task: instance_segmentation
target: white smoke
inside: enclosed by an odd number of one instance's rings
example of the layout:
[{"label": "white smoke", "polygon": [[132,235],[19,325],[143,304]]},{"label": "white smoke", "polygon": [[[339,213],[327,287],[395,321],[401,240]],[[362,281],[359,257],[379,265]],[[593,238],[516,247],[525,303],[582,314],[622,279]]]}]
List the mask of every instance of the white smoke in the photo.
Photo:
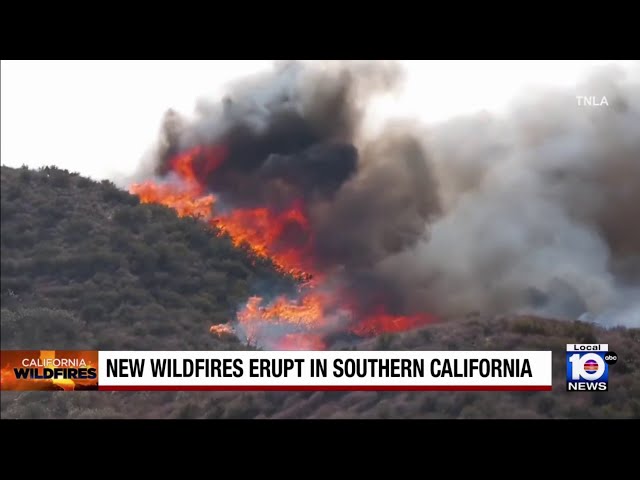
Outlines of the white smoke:
[{"label": "white smoke", "polygon": [[[433,129],[428,142],[444,212],[426,229],[424,238],[411,248],[382,260],[376,268],[382,276],[394,276],[400,281],[415,309],[434,307],[442,314],[457,314],[472,311],[528,311],[555,316],[588,319],[604,325],[640,326],[640,82],[640,63],[631,71],[603,69],[574,90],[540,92],[522,97],[505,117],[486,114],[454,119]],[[576,95],[594,96],[597,104],[605,97],[607,105],[579,106]]]}]

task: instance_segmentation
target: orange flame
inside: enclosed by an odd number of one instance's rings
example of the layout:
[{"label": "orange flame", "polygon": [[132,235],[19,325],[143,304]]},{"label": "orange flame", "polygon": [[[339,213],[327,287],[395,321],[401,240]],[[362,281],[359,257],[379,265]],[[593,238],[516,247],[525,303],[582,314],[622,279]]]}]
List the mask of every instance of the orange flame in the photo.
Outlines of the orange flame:
[{"label": "orange flame", "polygon": [[214,334],[219,337],[223,337],[228,335],[232,335],[234,334],[234,330],[232,326],[228,324],[214,324],[216,325],[211,325],[210,329],[210,333]]},{"label": "orange flame", "polygon": [[[131,185],[130,192],[139,196],[141,202],[162,204],[176,210],[179,216],[199,217],[217,228],[220,234],[227,234],[235,246],[245,246],[258,258],[268,258],[281,271],[307,282],[306,286],[317,287],[324,277],[318,274],[313,264],[313,238],[308,219],[301,203],[295,203],[285,210],[276,212],[264,207],[236,209],[224,214],[215,214],[216,195],[206,194],[198,173],[206,177],[224,161],[225,149],[221,147],[195,147],[174,157],[169,165],[180,181],[172,183],[157,183],[152,181]],[[276,344],[277,349],[307,349],[314,350],[326,348],[321,335],[310,330],[320,331],[325,327],[329,298],[312,289],[296,301],[281,296],[265,306],[261,297],[251,297],[237,315],[238,322],[250,343],[259,340],[264,325],[278,325],[307,330],[301,333],[285,333]],[[384,332],[397,332],[421,326],[434,320],[430,315],[398,316],[390,315],[381,306],[374,314],[365,316],[351,331],[357,335],[364,336],[374,335]],[[220,336],[234,332],[230,325],[212,325],[210,333]],[[293,236],[299,242],[291,242]],[[200,169],[196,170],[196,161]]]},{"label": "orange flame", "polygon": [[[308,236],[309,232],[308,220],[304,214],[300,204],[295,204],[289,209],[282,212],[273,212],[267,208],[239,209],[223,215],[215,215],[214,209],[217,198],[212,194],[206,194],[197,179],[194,166],[196,159],[202,157],[204,150],[200,147],[195,147],[176,156],[170,163],[174,172],[178,177],[178,181],[171,183],[159,183],[148,181],[131,185],[129,191],[139,197],[141,203],[158,204],[173,208],[180,217],[189,216],[205,219],[218,228],[221,234],[227,233],[236,247],[247,245],[250,251],[257,257],[270,259],[277,269],[300,279],[308,279],[312,276],[306,273],[301,266],[306,264],[305,256],[308,252],[308,248],[296,249],[281,242],[282,237],[288,232],[296,229]],[[221,162],[218,150],[210,149],[206,168],[210,170],[216,168]]]},{"label": "orange flame", "polygon": [[[246,304],[237,314],[237,320],[245,334],[249,343],[257,343],[263,336],[264,327],[270,325],[277,325],[300,329],[319,329],[324,325],[323,296],[312,293],[302,297],[300,301],[294,301],[282,296],[278,297],[270,305],[262,306],[263,298],[255,296],[250,297]],[[303,336],[290,333],[282,339],[283,344],[278,346],[277,349],[289,349],[295,338],[303,339]],[[318,340],[314,340],[314,344],[319,344]],[[309,343],[308,337],[305,343]]]},{"label": "orange flame", "polygon": [[256,321],[281,322],[296,325],[301,325],[308,326],[313,325],[318,326],[322,324],[323,320],[323,303],[322,296],[314,294],[310,294],[303,297],[300,302],[291,301],[283,297],[278,297],[272,304],[267,307],[261,307],[262,297],[250,297],[245,307],[238,314],[238,321],[242,324],[247,324]]},{"label": "orange flame", "polygon": [[374,336],[383,333],[395,333],[414,329],[426,325],[435,321],[435,317],[427,314],[420,314],[408,316],[400,316],[390,315],[380,308],[378,312],[367,317],[352,329],[352,332],[360,336]]},{"label": "orange flame", "polygon": [[179,178],[179,182],[162,184],[151,181],[130,185],[130,193],[137,195],[142,203],[160,204],[174,209],[180,217],[191,216],[206,219],[210,218],[215,200],[215,196],[211,194],[205,195],[193,169],[193,162],[202,151],[200,146],[177,155],[170,163]]},{"label": "orange flame", "polygon": [[280,270],[295,276],[305,276],[304,271],[311,268],[308,261],[308,245],[296,248],[281,241],[287,233],[293,230],[302,234],[307,239],[310,235],[308,221],[302,209],[300,204],[294,204],[287,210],[280,212],[274,212],[266,208],[239,209],[214,219],[212,223],[221,230],[229,234],[235,246],[248,245],[254,254],[263,258],[269,258]]},{"label": "orange flame", "polygon": [[203,218],[206,219],[210,217],[213,206],[216,198],[212,195],[199,196],[194,189],[183,186],[179,186],[168,184],[156,184],[152,182],[145,182],[140,184],[135,184],[130,187],[130,192],[139,196],[141,203],[149,203],[160,204],[174,209],[180,217],[190,216]]}]

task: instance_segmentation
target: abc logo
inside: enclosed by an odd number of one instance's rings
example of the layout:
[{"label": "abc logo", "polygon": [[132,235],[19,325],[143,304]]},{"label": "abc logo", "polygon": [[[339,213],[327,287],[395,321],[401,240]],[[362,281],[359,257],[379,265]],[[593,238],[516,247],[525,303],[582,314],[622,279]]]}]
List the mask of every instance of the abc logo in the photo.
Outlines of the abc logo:
[{"label": "abc logo", "polygon": [[572,355],[569,359],[571,363],[571,380],[582,380],[595,381],[601,378],[606,373],[606,366],[605,361],[602,356],[595,353],[579,354],[577,353]]},{"label": "abc logo", "polygon": [[616,353],[610,351],[605,354],[604,358],[605,362],[609,365],[614,365],[617,361],[618,357]]}]

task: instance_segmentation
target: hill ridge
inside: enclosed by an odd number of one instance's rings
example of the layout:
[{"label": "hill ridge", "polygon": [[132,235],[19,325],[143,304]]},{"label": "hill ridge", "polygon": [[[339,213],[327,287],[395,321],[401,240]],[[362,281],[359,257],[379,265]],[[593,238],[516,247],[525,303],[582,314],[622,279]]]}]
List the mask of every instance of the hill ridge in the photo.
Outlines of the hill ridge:
[{"label": "hill ridge", "polygon": [[[265,259],[256,259],[197,219],[179,218],[173,210],[157,205],[140,205],[139,200],[107,180],[97,181],[52,166],[36,170],[1,166],[1,340],[3,349],[78,349],[221,350],[246,348],[234,337],[217,338],[209,333],[209,325],[229,321],[240,303],[257,290],[292,288],[295,280],[277,271]],[[217,392],[112,392],[80,392],[58,395],[41,392],[1,392],[2,418],[325,418],[329,417],[406,418],[452,417],[457,418],[539,418],[640,417],[640,329],[603,329],[591,324],[515,315],[489,316],[474,314],[409,332],[384,335],[342,348],[389,350],[509,350],[513,349],[554,350],[554,388],[552,392],[282,392]],[[610,392],[577,394],[564,391],[564,347],[567,342],[608,342],[621,359],[612,370]]]}]

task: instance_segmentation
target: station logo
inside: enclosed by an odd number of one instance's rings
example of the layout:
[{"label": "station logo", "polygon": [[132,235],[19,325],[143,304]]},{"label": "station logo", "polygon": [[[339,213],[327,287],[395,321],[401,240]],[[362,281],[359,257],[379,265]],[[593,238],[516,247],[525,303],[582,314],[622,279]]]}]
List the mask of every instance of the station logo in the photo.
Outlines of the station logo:
[{"label": "station logo", "polygon": [[615,364],[618,358],[615,352],[609,351],[608,344],[567,344],[567,352],[566,357],[567,371],[566,378],[568,391],[608,391],[609,377],[609,366]]}]

